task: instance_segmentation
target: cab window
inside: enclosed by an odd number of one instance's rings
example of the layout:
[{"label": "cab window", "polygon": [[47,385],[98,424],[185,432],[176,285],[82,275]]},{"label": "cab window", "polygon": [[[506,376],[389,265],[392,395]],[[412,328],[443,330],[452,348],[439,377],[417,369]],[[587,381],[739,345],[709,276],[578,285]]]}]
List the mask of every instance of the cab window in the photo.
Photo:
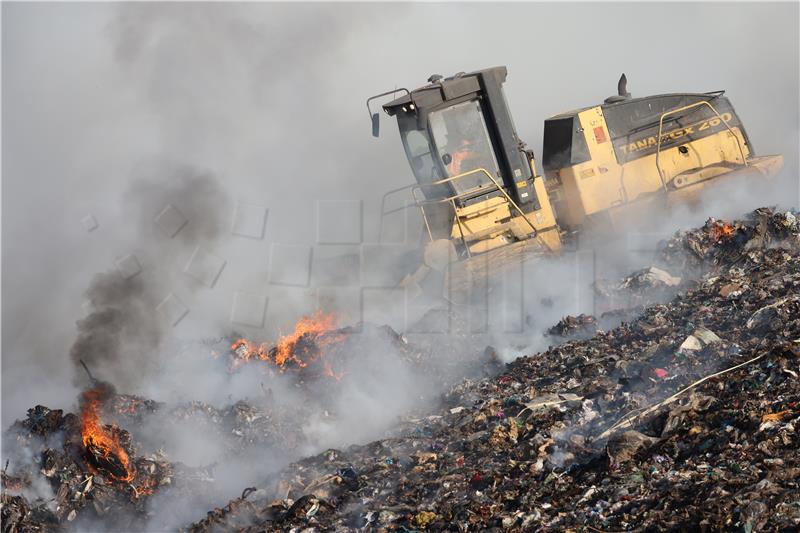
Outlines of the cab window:
[{"label": "cab window", "polygon": [[546,171],[556,170],[572,166],[589,160],[590,157],[584,134],[580,127],[577,115],[563,118],[545,120],[542,161],[543,167]]},{"label": "cab window", "polygon": [[[436,149],[436,155],[443,163],[449,178],[481,168],[492,174],[495,178],[499,177],[499,170],[480,104],[477,100],[471,100],[429,114],[429,125]],[[492,180],[481,171],[451,182],[458,194],[493,185]]]}]

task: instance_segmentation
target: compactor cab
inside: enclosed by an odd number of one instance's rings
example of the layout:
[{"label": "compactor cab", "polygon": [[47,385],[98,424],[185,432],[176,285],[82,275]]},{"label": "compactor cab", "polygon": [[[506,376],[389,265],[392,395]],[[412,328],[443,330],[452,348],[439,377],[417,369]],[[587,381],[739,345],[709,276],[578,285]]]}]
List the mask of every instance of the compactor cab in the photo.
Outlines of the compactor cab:
[{"label": "compactor cab", "polygon": [[618,87],[618,94],[607,99],[603,104],[557,115],[545,121],[542,161],[549,191],[561,227],[574,228],[611,223],[613,229],[629,213],[641,214],[652,207],[652,201],[666,199],[668,204],[693,201],[702,189],[716,178],[750,169],[768,176],[782,168],[783,156],[756,157],[751,142],[736,112],[724,92],[667,94],[632,99],[626,89],[624,73]]},{"label": "compactor cab", "polygon": [[[512,258],[560,251],[564,234],[576,235],[579,230],[609,228],[612,232],[623,228],[631,221],[637,225],[657,207],[697,201],[698,192],[721,178],[750,173],[772,175],[781,169],[784,159],[779,155],[757,157],[742,123],[724,92],[669,94],[631,99],[624,73],[618,83],[618,93],[600,104],[557,115],[545,120],[542,162],[546,180],[537,174],[534,157],[518,137],[503,90],[508,71],[502,66],[448,77],[432,76],[427,85],[414,90],[401,89],[377,95],[367,100],[375,136],[379,132],[379,115],[369,105],[376,99],[406,93],[382,106],[385,112],[397,119],[401,140],[417,183],[385,194],[381,217],[403,208],[386,211],[387,196],[409,190],[416,206],[420,208],[429,244],[425,247],[424,264],[400,284],[421,287],[431,270],[443,272],[453,259],[483,254],[481,261],[465,261],[466,268],[449,268],[450,286],[467,284],[505,264]],[[482,267],[491,261],[492,269]]]},{"label": "compactor cab", "polygon": [[[422,214],[426,233],[430,241],[451,240],[462,257],[483,253],[515,241],[529,240],[532,236],[552,250],[560,245],[558,231],[542,177],[537,175],[532,153],[527,151],[517,135],[502,87],[507,75],[506,67],[496,67],[469,73],[460,73],[448,78],[432,76],[427,85],[412,91],[400,90],[406,94],[384,105],[383,110],[397,120],[405,152],[416,180],[414,185],[391,193],[409,189]],[[378,133],[378,116],[372,113],[369,101],[392,92],[369,99],[367,104],[373,120],[373,134]]]}]

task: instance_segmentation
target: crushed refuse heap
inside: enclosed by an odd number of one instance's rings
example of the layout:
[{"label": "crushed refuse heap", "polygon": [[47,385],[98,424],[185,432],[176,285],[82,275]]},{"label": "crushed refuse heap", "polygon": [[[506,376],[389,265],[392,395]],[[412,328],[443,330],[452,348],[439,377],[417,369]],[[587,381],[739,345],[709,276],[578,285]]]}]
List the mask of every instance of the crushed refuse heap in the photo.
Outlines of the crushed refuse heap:
[{"label": "crushed refuse heap", "polygon": [[[98,442],[85,444],[80,416],[39,405],[29,410],[27,418],[14,424],[9,430],[6,439],[14,439],[17,446],[34,456],[40,468],[39,472],[31,470],[10,476],[3,470],[2,515],[4,531],[56,531],[60,525],[74,521],[80,512],[89,509],[96,517],[126,515],[130,519],[119,523],[134,528],[136,514],[142,514],[144,502],[153,491],[171,484],[174,466],[156,457],[134,457],[130,434],[117,426],[105,425],[102,430],[118,442],[121,449],[111,451]],[[35,488],[34,478],[43,476],[54,496],[54,501],[30,503],[20,494]],[[4,442],[4,448],[8,450],[10,441]],[[50,446],[55,440],[59,444]]]},{"label": "crushed refuse heap", "polygon": [[[447,387],[440,405],[427,415],[407,418],[390,438],[323,453],[295,462],[257,487],[242,487],[242,495],[185,528],[189,531],[480,531],[493,528],[521,531],[602,530],[796,530],[800,525],[800,460],[798,456],[800,409],[800,227],[794,214],[761,209],[734,224],[711,219],[703,228],[678,233],[663,245],[653,266],[614,283],[598,283],[595,291],[627,306],[600,317],[567,317],[551,330],[553,337],[594,336],[567,342],[501,367],[491,348],[472,363],[475,377]],[[304,439],[299,423],[309,407],[279,405],[268,391],[255,403],[239,402],[221,409],[197,401],[171,407],[140,397],[102,391],[96,425],[87,424],[86,396],[78,415],[37,405],[4,433],[4,448],[24,451],[30,467],[4,466],[1,493],[3,533],[80,529],[82,525],[129,531],[147,529],[150,498],[170,492],[198,500],[214,482],[213,468],[189,468],[155,451],[146,429],[153,418],[203,420],[205,430],[223,437],[231,454],[244,454],[265,444],[292,450]],[[394,332],[382,330],[398,348],[399,357],[426,375],[440,370],[435,361]],[[297,367],[297,387],[337,386],[324,363]],[[608,317],[625,321],[615,329],[600,329]],[[87,441],[87,426],[102,434]],[[311,337],[298,338],[312,352]],[[349,357],[346,342],[336,344]],[[345,328],[324,335],[346,335]]]},{"label": "crushed refuse heap", "polygon": [[[360,324],[350,327],[303,333],[293,338],[292,352],[284,365],[275,365],[275,346],[265,346],[262,351],[273,358],[259,358],[260,345],[252,345],[254,352],[244,352],[240,341],[231,342],[225,362],[230,372],[282,373],[307,401],[281,397],[262,383],[261,396],[219,408],[201,401],[190,401],[171,406],[142,397],[114,392],[112,387],[89,376],[92,386],[82,394],[79,412],[75,414],[38,405],[3,433],[4,457],[10,461],[2,471],[2,507],[3,533],[19,531],[53,531],[66,527],[124,530],[147,530],[151,516],[147,500],[156,493],[188,501],[202,497],[213,502],[214,464],[195,469],[172,461],[162,451],[165,442],[155,429],[183,424],[221,445],[224,456],[249,459],[269,449],[270,460],[284,465],[298,458],[298,451],[309,445],[309,436],[304,432],[306,421],[323,413],[327,422],[333,424],[337,416],[329,402],[348,385],[349,374],[334,374],[357,357],[361,341],[388,348],[400,364],[436,384],[436,391],[452,386],[453,376],[427,352],[414,345],[388,327]],[[481,374],[487,367],[478,360],[497,361],[494,352],[482,352],[468,367]],[[211,349],[207,355],[209,362],[214,360]],[[216,348],[223,339],[211,343]],[[322,346],[329,348],[322,357]],[[355,361],[367,365],[377,362]]]},{"label": "crushed refuse heap", "polygon": [[[298,437],[289,431],[280,432],[287,425],[285,419],[269,419],[263,409],[239,402],[221,410],[199,402],[178,406],[165,412],[162,404],[135,396],[103,391],[107,384],[100,383],[84,392],[84,399],[97,394],[108,396],[96,407],[95,424],[86,421],[93,419],[85,400],[78,415],[39,405],[28,410],[27,418],[16,422],[4,434],[4,449],[7,462],[2,473],[2,510],[3,532],[54,531],[73,524],[79,529],[105,528],[128,531],[143,530],[147,527],[149,498],[155,493],[181,493],[184,498],[194,498],[210,490],[213,482],[213,468],[194,468],[178,463],[171,463],[160,451],[139,455],[138,450],[145,447],[125,427],[141,429],[146,421],[162,415],[175,422],[190,418],[204,423],[206,431],[225,436],[229,453],[244,453],[248,447],[269,439]],[[16,463],[14,476],[7,473],[9,462]],[[98,421],[112,420],[119,423],[105,424]]]},{"label": "crushed refuse heap", "polygon": [[676,289],[671,301],[647,306],[639,317],[586,340],[574,340],[510,363],[498,377],[465,381],[449,390],[439,411],[404,425],[395,437],[324,453],[296,462],[261,487],[249,490],[190,527],[190,531],[323,531],[372,530],[479,531],[494,528],[522,531],[558,531],[681,530],[796,531],[800,524],[800,312],[800,231],[795,214],[759,209],[740,222],[709,221],[703,228],[678,233],[661,248],[658,264],[609,289],[646,299],[648,290]]},{"label": "crushed refuse heap", "polygon": [[380,350],[415,375],[417,381],[425,381],[427,390],[439,392],[447,389],[465,377],[484,377],[495,374],[503,367],[498,355],[492,346],[478,348],[469,335],[456,328],[449,333],[447,347],[443,346],[438,337],[432,336],[433,340],[417,335],[409,339],[386,325],[378,326],[369,323],[361,322],[355,325],[320,331],[307,331],[292,338],[292,357],[276,357],[281,345],[258,344],[240,339],[232,343],[227,363],[230,372],[249,371],[252,367],[269,374],[279,373],[289,378],[295,387],[306,392],[305,398],[320,409],[329,410],[330,401],[348,385],[351,370],[357,367],[359,376],[380,375],[379,368],[387,359],[374,357],[374,350]]}]

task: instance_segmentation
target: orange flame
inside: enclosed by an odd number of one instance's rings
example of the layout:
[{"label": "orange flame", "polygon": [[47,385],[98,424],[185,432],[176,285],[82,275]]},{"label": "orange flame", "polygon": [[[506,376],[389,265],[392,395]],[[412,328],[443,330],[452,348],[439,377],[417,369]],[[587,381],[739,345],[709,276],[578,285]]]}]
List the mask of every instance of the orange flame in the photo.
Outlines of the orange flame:
[{"label": "orange flame", "polygon": [[84,446],[88,452],[118,471],[119,475],[113,472],[108,472],[112,478],[122,482],[130,483],[136,475],[131,467],[128,454],[119,441],[117,436],[103,426],[100,419],[99,410],[104,391],[101,385],[96,388],[88,390],[83,393],[83,400],[81,410],[81,433]]},{"label": "orange flame", "polygon": [[726,240],[732,238],[735,232],[734,226],[724,222],[715,222],[711,228],[711,233],[712,237],[715,241]]},{"label": "orange flame", "polygon": [[[342,341],[346,335],[331,333],[336,327],[336,315],[316,311],[314,314],[302,316],[295,326],[292,333],[280,337],[274,347],[270,348],[267,343],[257,344],[245,338],[236,340],[231,346],[235,356],[231,364],[231,370],[235,370],[246,362],[257,360],[265,361],[274,364],[282,372],[291,367],[304,368],[317,361],[322,363],[325,374],[338,380],[343,377],[343,373],[334,372],[326,354],[329,347]],[[304,347],[303,342],[313,343],[315,349],[311,350]]]},{"label": "orange flame", "polygon": [[155,477],[151,476],[139,480],[139,486],[135,486],[131,485],[134,490],[134,494],[138,497],[149,496],[153,494],[158,486],[158,482]]}]

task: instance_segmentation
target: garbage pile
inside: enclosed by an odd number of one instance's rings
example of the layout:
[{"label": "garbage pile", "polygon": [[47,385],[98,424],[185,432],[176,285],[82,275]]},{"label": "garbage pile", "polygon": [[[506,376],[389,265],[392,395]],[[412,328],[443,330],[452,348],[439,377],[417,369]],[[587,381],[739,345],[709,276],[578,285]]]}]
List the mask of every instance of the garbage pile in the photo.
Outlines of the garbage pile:
[{"label": "garbage pile", "polygon": [[545,335],[556,342],[563,342],[567,340],[583,340],[588,339],[602,331],[612,329],[627,321],[634,319],[643,312],[645,306],[635,305],[631,307],[618,308],[603,312],[599,317],[589,314],[580,314],[576,316],[568,315],[564,317],[557,323],[546,331]]},{"label": "garbage pile", "polygon": [[647,306],[639,317],[585,340],[574,340],[510,363],[498,377],[464,381],[450,389],[435,413],[406,422],[393,437],[341,450],[332,449],[293,464],[261,487],[252,488],[191,526],[190,531],[353,531],[357,530],[474,531],[501,528],[513,531],[756,530],[797,530],[800,526],[800,297],[800,230],[795,213],[776,213],[764,208],[734,223],[711,220],[703,228],[679,233],[662,247],[656,271],[649,269],[617,285],[617,289],[646,296],[649,288],[680,287],[672,300]]},{"label": "garbage pile", "polygon": [[593,315],[581,314],[577,316],[567,316],[563,318],[555,325],[550,328],[547,332],[548,336],[570,338],[589,338],[596,334],[599,330],[597,320]]},{"label": "garbage pile", "polygon": [[[285,398],[262,382],[260,396],[218,407],[198,400],[171,405],[134,395],[117,393],[109,384],[97,381],[87,369],[91,385],[81,396],[77,414],[39,405],[29,410],[27,418],[16,422],[4,434],[3,450],[10,463],[2,470],[2,517],[5,531],[52,531],[67,527],[80,529],[147,530],[153,514],[149,501],[154,495],[174,497],[176,501],[215,500],[213,496],[217,473],[214,463],[192,468],[169,460],[167,438],[161,431],[190,431],[215,445],[222,457],[258,460],[258,454],[269,452],[268,461],[285,465],[299,457],[299,451],[314,445],[304,426],[312,419],[335,425],[338,415],[331,400],[351,379],[362,379],[345,371],[350,363],[366,365],[365,373],[380,362],[363,359],[373,345],[389,350],[398,363],[422,378],[436,380],[451,379],[430,353],[414,345],[388,327],[359,324],[353,327],[307,331],[293,337],[292,344],[250,345],[270,359],[243,352],[243,341],[234,341],[225,359],[230,371],[281,374],[297,393]],[[280,365],[275,362],[281,346],[292,348]],[[489,351],[478,356],[497,363],[497,355]],[[206,361],[215,361],[209,350]]]},{"label": "garbage pile", "polygon": [[[280,338],[277,343],[258,343],[240,338],[233,342],[227,359],[230,372],[249,372],[255,368],[268,374],[280,374],[289,376],[297,387],[310,391],[309,400],[323,406],[345,386],[352,368],[359,367],[363,369],[375,364],[374,349],[387,353],[404,367],[430,382],[435,390],[445,390],[465,376],[480,376],[496,373],[499,359],[492,347],[477,349],[466,333],[455,328],[448,334],[448,350],[459,352],[448,357],[439,339],[435,336],[415,335],[411,340],[385,324],[380,326],[362,321],[352,326],[334,327],[331,315],[317,313],[301,318],[293,333]],[[427,314],[422,321],[431,317]]]},{"label": "garbage pile", "polygon": [[599,279],[594,284],[595,293],[602,305],[610,310],[609,312],[641,307],[668,300],[687,288],[686,283],[688,279],[672,275],[667,271],[655,265],[635,272],[618,281]]},{"label": "garbage pile", "polygon": [[286,462],[296,457],[293,452],[307,442],[300,422],[309,415],[310,408],[303,405],[292,406],[266,396],[257,403],[239,401],[220,409],[199,400],[172,406],[136,396],[114,393],[105,383],[84,391],[79,414],[67,413],[40,405],[28,410],[27,418],[16,422],[5,432],[3,446],[8,460],[2,473],[2,517],[5,531],[54,531],[71,524],[79,529],[146,530],[151,514],[147,501],[156,493],[187,501],[203,496],[210,501],[215,479],[215,466],[191,467],[170,461],[162,448],[164,441],[160,435],[147,433],[155,429],[186,424],[208,441],[219,443],[224,454],[230,457],[267,449],[272,450],[273,461],[282,455]]},{"label": "garbage pile", "polygon": [[[14,424],[7,433],[4,449],[14,448],[25,451],[33,457],[38,470],[16,469],[15,476],[9,476],[3,471],[2,513],[3,531],[55,531],[59,525],[73,523],[79,515],[102,523],[106,517],[112,517],[118,527],[136,528],[148,497],[156,490],[172,483],[177,467],[155,456],[145,457],[136,455],[129,433],[116,425],[97,425],[85,408],[80,415],[53,410],[40,405],[28,410],[27,418]],[[27,492],[42,496],[49,493],[53,496],[30,505],[24,496]]]}]

